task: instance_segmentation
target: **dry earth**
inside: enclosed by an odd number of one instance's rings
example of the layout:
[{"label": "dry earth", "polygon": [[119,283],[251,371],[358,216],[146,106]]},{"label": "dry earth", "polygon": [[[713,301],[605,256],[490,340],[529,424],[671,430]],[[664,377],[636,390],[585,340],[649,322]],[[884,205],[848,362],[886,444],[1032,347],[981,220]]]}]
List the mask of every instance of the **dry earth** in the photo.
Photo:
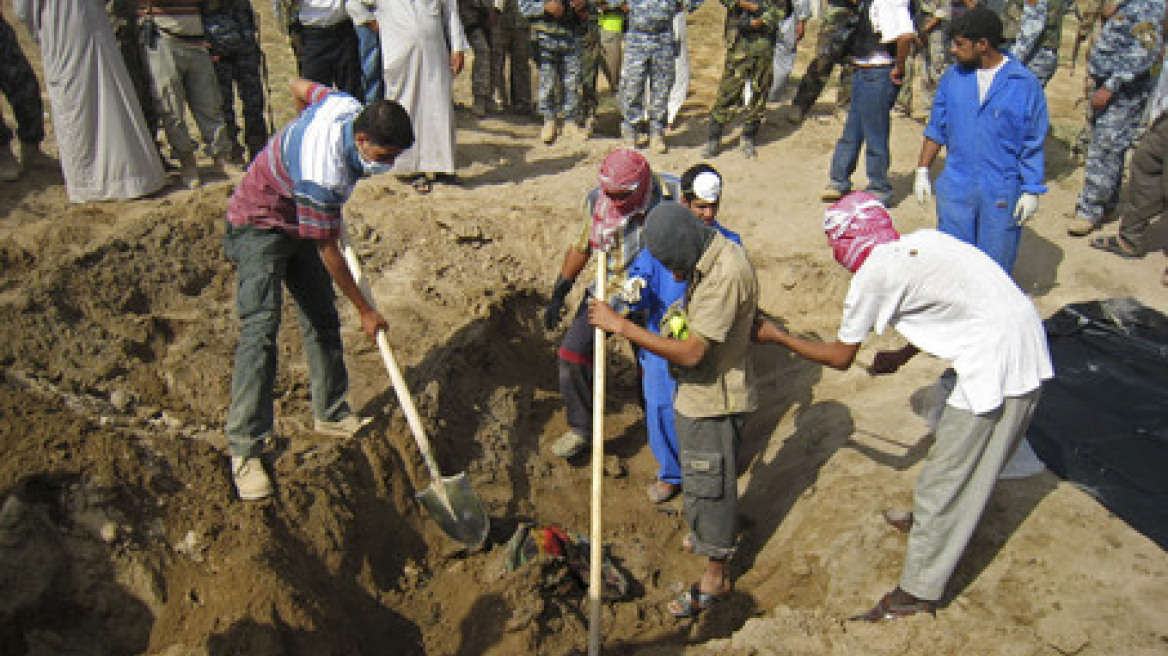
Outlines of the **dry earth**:
[{"label": "dry earth", "polygon": [[[601,136],[586,143],[537,145],[537,124],[511,117],[459,117],[461,183],[421,198],[389,176],[361,183],[347,213],[379,303],[391,321],[391,339],[447,472],[466,471],[493,519],[490,541],[482,552],[464,554],[429,521],[412,498],[427,478],[377,355],[344,308],[353,402],[378,420],[367,436],[341,443],[310,432],[306,371],[295,328],[282,331],[274,468],[280,487],[274,500],[243,505],[232,497],[221,435],[234,344],[233,273],[219,246],[230,180],[130,203],[70,205],[54,170],[0,187],[0,554],[0,654],[210,656],[583,653],[587,631],[583,593],[548,562],[505,575],[500,548],[520,521],[556,523],[581,534],[588,529],[589,468],[558,461],[543,449],[564,427],[553,364],[557,334],[544,333],[537,318],[599,161],[616,143],[611,100],[605,101]],[[843,623],[895,583],[905,543],[878,519],[881,508],[906,505],[929,438],[914,406],[944,365],[921,357],[892,379],[823,370],[776,348],[757,349],[763,404],[750,421],[741,454],[742,537],[735,596],[694,623],[673,621],[663,603],[698,572],[701,562],[680,552],[680,506],[650,507],[642,491],[655,470],[645,442],[626,345],[611,348],[605,499],[605,542],[633,583],[630,600],[604,605],[605,654],[969,654],[1131,656],[1168,653],[1168,557],[1074,486],[1046,474],[1000,484],[938,615],[874,627]],[[732,149],[714,161],[727,178],[723,222],[742,233],[763,285],[762,307],[797,331],[831,337],[848,279],[824,246],[818,197],[841,121],[824,102],[820,113],[797,130],[780,120],[765,125],[759,158],[748,162]],[[1163,257],[1121,262],[1066,236],[1063,226],[1082,178],[1067,149],[1080,120],[1072,102],[1081,80],[1063,69],[1049,87],[1055,129],[1048,143],[1050,192],[1023,240],[1017,277],[1045,317],[1068,302],[1127,295],[1164,311]],[[721,64],[719,4],[709,2],[693,18],[694,83],[671,154],[650,157],[658,170],[679,171],[695,162]],[[907,196],[923,124],[898,117],[894,123],[893,168],[898,195]],[[270,29],[265,36],[280,121],[291,107],[280,91],[292,68],[285,43]],[[905,230],[934,225],[932,211],[909,198],[894,213]],[[887,336],[864,347],[860,360],[897,341]],[[455,95],[467,101],[465,75]]]}]

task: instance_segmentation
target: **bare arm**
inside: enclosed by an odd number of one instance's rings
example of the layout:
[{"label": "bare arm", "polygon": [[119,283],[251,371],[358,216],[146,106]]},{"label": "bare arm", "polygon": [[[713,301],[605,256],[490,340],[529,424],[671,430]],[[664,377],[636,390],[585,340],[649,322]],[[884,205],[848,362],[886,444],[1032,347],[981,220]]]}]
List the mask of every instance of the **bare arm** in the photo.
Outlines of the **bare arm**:
[{"label": "bare arm", "polygon": [[693,367],[703,359],[709,347],[705,341],[691,334],[685,340],[673,339],[653,333],[622,316],[605,303],[596,299],[590,301],[588,312],[590,323],[608,332],[622,336],[631,342],[673,363],[687,367]]},{"label": "bare arm", "polygon": [[756,324],[755,341],[759,343],[774,343],[782,345],[804,358],[842,371],[848,369],[854,360],[861,344],[848,344],[840,341],[828,342],[818,342],[791,335],[769,321],[757,320]]},{"label": "bare arm", "polygon": [[302,78],[294,78],[290,83],[290,90],[294,104],[298,112],[303,111],[309,104],[311,89],[318,83]]},{"label": "bare arm", "polygon": [[576,280],[586,265],[590,257],[589,253],[579,251],[575,248],[569,248],[565,255],[560,273],[560,277],[566,280]]},{"label": "bare arm", "polygon": [[344,259],[337,239],[317,241],[317,248],[321,258],[333,281],[343,294],[354,306],[360,314],[362,331],[371,339],[376,340],[377,331],[388,328],[386,320],[371,304],[361,291],[353,277]]},{"label": "bare arm", "polygon": [[940,144],[926,136],[923,141],[918,160],[918,168],[929,168],[939,152],[941,148]]}]

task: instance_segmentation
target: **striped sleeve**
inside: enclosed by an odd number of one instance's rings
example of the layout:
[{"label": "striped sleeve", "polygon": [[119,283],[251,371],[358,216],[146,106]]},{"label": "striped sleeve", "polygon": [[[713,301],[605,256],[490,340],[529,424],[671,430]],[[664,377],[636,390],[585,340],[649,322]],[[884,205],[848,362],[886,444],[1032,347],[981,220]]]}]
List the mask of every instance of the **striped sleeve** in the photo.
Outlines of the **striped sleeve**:
[{"label": "striped sleeve", "polygon": [[335,90],[328,86],[314,82],[310,88],[308,94],[308,105],[310,106],[320,102]]},{"label": "striped sleeve", "polygon": [[313,182],[305,180],[295,184],[294,195],[296,203],[299,234],[301,238],[313,240],[329,240],[337,238],[340,233],[343,203],[347,200],[347,196]]}]

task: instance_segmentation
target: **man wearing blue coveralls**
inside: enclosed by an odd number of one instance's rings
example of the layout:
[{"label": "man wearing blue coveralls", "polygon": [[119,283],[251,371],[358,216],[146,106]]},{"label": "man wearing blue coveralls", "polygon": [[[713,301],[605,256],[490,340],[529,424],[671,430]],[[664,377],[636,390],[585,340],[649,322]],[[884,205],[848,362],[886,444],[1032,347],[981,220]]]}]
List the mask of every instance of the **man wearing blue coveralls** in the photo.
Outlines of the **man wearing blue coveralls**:
[{"label": "man wearing blue coveralls", "polygon": [[[663,503],[675,497],[681,489],[681,471],[674,417],[674,399],[677,383],[670,374],[668,361],[646,349],[637,349],[637,356],[642,368],[642,384],[649,447],[660,467],[657,478],[647,489],[648,498],[655,503]],[[652,255],[646,247],[642,249],[630,267],[629,279],[638,290],[631,295],[640,297],[630,304],[630,309],[647,311],[646,327],[653,333],[660,334],[660,327],[667,313],[682,304],[687,282],[676,280],[671,272]],[[716,222],[722,191],[722,178],[716,169],[704,162],[685,170],[678,182],[681,202],[699,218],[735,243],[741,245],[740,236]],[[668,182],[669,176],[661,175]]]},{"label": "man wearing blue coveralls", "polygon": [[1022,225],[1037,212],[1038,194],[1045,193],[1043,144],[1048,128],[1047,106],[1041,84],[1031,71],[999,51],[1003,23],[993,11],[979,6],[954,19],[951,28],[956,63],[945,72],[938,86],[919,157],[913,193],[922,204],[932,193],[928,170],[942,146],[948,149],[945,167],[937,181],[938,230],[978,247],[1007,271],[1011,272],[1016,258]]}]

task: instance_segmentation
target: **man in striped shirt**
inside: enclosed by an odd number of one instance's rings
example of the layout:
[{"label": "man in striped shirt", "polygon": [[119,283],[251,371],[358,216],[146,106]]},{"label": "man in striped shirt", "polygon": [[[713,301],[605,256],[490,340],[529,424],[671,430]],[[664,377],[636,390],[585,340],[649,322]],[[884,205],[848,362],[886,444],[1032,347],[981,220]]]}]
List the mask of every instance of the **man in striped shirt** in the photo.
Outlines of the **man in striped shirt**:
[{"label": "man in striped shirt", "polygon": [[282,308],[281,287],[286,286],[298,306],[301,331],[309,365],[310,387],[316,431],[340,437],[353,436],[366,422],[354,415],[347,402],[347,376],[332,286],[333,282],[359,311],[362,330],[372,339],[387,326],[385,319],[365,298],[347,267],[340,250],[342,208],[359,178],[387,170],[398,154],[414,144],[410,117],[397,102],[382,100],[364,107],[352,96],[304,79],[292,81],[292,94],[301,114],[273,137],[249,167],[229,202],[225,252],[238,268],[237,310],[242,322],[232,381],[232,399],[226,422],[233,480],[241,500],[258,500],[271,495],[274,489],[261,460],[264,442],[271,434],[273,423],[273,391],[277,362],[276,342]]}]

